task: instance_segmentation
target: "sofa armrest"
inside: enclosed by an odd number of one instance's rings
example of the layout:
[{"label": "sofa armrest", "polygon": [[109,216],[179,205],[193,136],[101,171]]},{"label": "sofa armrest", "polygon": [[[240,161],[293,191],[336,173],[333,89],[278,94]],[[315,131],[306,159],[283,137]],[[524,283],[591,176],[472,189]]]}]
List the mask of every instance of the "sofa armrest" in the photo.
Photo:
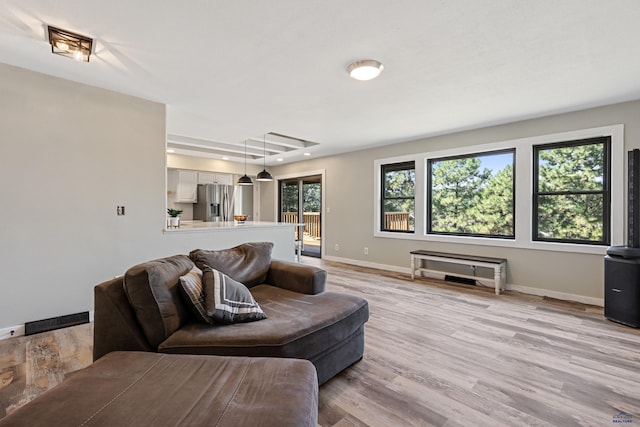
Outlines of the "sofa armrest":
[{"label": "sofa armrest", "polygon": [[119,277],[97,285],[94,289],[94,336],[93,357],[94,361],[106,354],[113,351],[156,351],[148,342],[137,320],[135,313],[126,296],[123,285],[123,278]]},{"label": "sofa armrest", "polygon": [[318,294],[325,291],[326,278],[327,274],[325,270],[313,266],[303,265],[291,262],[272,260],[266,279],[267,284],[300,293],[312,295]]}]

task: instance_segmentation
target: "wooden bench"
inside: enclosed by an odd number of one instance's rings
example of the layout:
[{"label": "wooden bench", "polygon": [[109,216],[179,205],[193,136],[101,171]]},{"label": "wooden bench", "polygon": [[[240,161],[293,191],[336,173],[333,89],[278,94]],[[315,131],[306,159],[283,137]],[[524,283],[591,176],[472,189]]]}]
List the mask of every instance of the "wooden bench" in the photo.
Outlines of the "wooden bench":
[{"label": "wooden bench", "polygon": [[449,253],[424,250],[415,250],[410,252],[411,260],[411,279],[415,279],[415,272],[447,273],[443,271],[425,268],[421,265],[423,260],[430,261],[444,262],[471,266],[474,270],[474,276],[467,275],[455,274],[456,276],[474,279],[480,278],[475,275],[475,267],[482,267],[490,268],[494,270],[494,277],[495,293],[499,295],[501,289],[505,289],[507,259]]}]

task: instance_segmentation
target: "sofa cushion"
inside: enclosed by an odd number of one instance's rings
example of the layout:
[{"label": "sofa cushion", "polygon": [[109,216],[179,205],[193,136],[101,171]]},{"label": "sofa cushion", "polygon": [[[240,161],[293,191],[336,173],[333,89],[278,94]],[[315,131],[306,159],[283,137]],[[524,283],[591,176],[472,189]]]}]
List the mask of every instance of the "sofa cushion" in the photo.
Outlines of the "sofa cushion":
[{"label": "sofa cushion", "polygon": [[357,333],[368,318],[368,308],[367,301],[357,296],[331,292],[326,292],[316,295],[305,295],[268,285],[260,285],[251,289],[252,294],[267,316],[265,320],[253,323],[243,323],[225,326],[221,325],[205,325],[198,323],[189,323],[177,331],[160,344],[158,351],[168,353],[279,357],[303,358],[313,362],[337,345]]},{"label": "sofa cushion", "polygon": [[180,282],[179,278],[189,272],[194,266],[193,262],[185,255],[178,255],[151,261],[131,267],[124,275],[124,288],[128,299],[135,312],[139,323],[152,347],[156,348],[160,343],[177,330],[188,320],[188,311],[179,294]]},{"label": "sofa cushion", "polygon": [[209,323],[230,324],[244,322],[250,322],[265,319],[266,317],[263,311],[254,299],[248,288],[241,283],[216,270],[209,267],[205,266],[203,270],[203,286],[204,292],[206,313],[212,321]]},{"label": "sofa cushion", "polygon": [[197,320],[206,323],[213,323],[207,314],[205,306],[205,300],[202,279],[203,272],[198,267],[194,266],[186,275],[180,277],[181,287],[182,294],[185,300],[186,304],[191,310]]},{"label": "sofa cushion", "polygon": [[237,281],[241,282],[248,287],[252,287],[265,282],[271,262],[271,254],[274,243],[268,242],[255,242],[253,243],[245,243],[230,249],[218,250],[207,250],[197,249],[190,252],[189,256],[196,265],[202,270],[206,266],[218,270]]}]

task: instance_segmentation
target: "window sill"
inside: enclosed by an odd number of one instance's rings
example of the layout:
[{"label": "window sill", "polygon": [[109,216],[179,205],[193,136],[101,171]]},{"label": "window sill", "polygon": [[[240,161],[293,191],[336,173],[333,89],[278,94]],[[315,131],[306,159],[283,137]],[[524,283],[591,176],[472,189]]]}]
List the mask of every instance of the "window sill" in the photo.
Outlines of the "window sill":
[{"label": "window sill", "polygon": [[[510,239],[488,238],[461,236],[427,235],[389,232],[375,231],[373,237],[421,241],[428,242],[447,243],[488,246],[521,249],[587,254],[600,255],[605,256],[608,246],[563,243],[545,242],[523,241],[523,239]],[[619,245],[623,243],[614,243],[611,245]]]}]

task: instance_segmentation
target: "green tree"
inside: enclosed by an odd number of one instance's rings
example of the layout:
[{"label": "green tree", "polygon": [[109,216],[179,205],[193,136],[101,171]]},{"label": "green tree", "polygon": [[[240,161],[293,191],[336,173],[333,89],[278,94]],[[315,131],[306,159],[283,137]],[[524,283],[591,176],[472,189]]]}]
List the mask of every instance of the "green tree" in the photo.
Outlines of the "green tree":
[{"label": "green tree", "polygon": [[299,203],[298,198],[298,187],[297,183],[284,183],[282,186],[282,212],[297,212]]},{"label": "green tree", "polygon": [[303,183],[303,200],[304,212],[320,212],[321,204],[321,183]]},{"label": "green tree", "polygon": [[490,178],[487,182],[481,194],[480,203],[476,212],[481,215],[476,219],[478,224],[483,224],[480,233],[484,234],[506,236],[514,236],[514,218],[513,203],[514,199],[513,164],[509,164]]},{"label": "green tree", "polygon": [[604,202],[603,188],[604,176],[604,143],[552,148],[539,151],[538,192],[543,194],[538,195],[538,237],[550,239],[568,239],[602,241],[604,234],[603,212]]},{"label": "green tree", "polygon": [[[320,212],[321,204],[321,183],[307,183],[305,182],[302,187],[304,212]],[[282,212],[298,212],[299,206],[299,190],[298,181],[288,183],[284,183],[282,187]]]},{"label": "green tree", "polygon": [[[513,206],[514,196],[513,153],[496,153],[483,156],[473,156],[433,162],[431,167],[432,207],[431,211],[432,231],[436,232],[499,236],[514,236],[514,215]],[[497,164],[501,167],[496,171],[482,166],[484,160],[491,164]]]},{"label": "green tree", "polygon": [[432,179],[431,187],[432,191],[431,225],[432,231],[439,232],[467,233],[478,234],[483,227],[484,217],[479,210],[479,206],[482,196],[483,189],[486,183],[491,177],[491,173],[489,169],[480,170],[481,160],[477,157],[467,157],[463,158],[433,162],[431,175]]}]

